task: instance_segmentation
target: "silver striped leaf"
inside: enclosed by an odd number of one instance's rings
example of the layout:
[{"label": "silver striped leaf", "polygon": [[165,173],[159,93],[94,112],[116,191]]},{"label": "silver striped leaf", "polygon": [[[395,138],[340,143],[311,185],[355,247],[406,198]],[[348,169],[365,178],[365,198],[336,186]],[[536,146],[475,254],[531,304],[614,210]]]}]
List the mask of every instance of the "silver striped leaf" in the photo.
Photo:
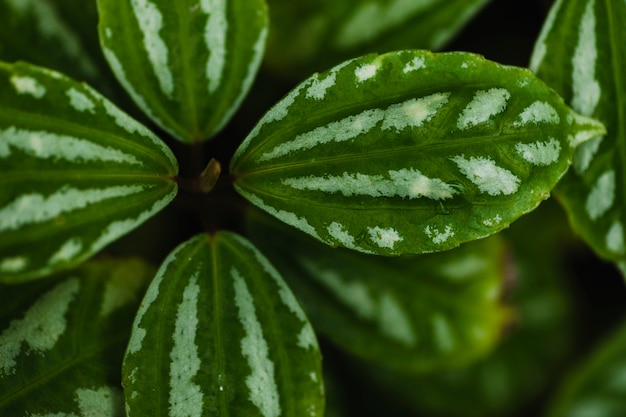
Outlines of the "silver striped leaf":
[{"label": "silver striped leaf", "polygon": [[266,215],[252,212],[246,220],[253,241],[279,270],[302,304],[316,330],[342,349],[371,363],[398,371],[420,373],[441,372],[466,366],[486,355],[500,342],[503,330],[511,321],[511,309],[501,300],[506,286],[504,265],[505,249],[502,240],[495,237],[467,244],[452,251],[426,255],[389,258],[362,254],[344,249],[332,249]]},{"label": "silver striped leaf", "polygon": [[133,229],[159,211],[173,199],[177,191],[175,177],[178,167],[173,155],[161,140],[89,87],[71,80],[55,72],[26,64],[0,64],[0,214],[0,282],[15,282],[42,277],[75,265],[102,249],[107,244]]},{"label": "silver striped leaf", "polygon": [[[89,49],[84,34],[76,30],[72,23],[63,12],[63,8],[60,0],[0,0],[0,59],[12,62],[22,60],[59,70],[75,78],[97,83],[101,81],[102,72],[98,65],[104,62],[97,50]],[[88,2],[83,2],[82,19],[92,23],[97,23],[94,7]],[[85,14],[95,19],[85,19]],[[19,33],[28,35],[15,36]],[[84,13],[87,11],[95,13]]]},{"label": "silver striped leaf", "polygon": [[319,348],[312,327],[291,292],[277,272],[252,244],[238,235],[228,232],[218,232],[215,236],[198,235],[176,248],[165,260],[148,290],[136,317],[123,366],[123,377],[128,417],[189,416],[221,415],[255,417],[280,417],[323,416],[324,401]]},{"label": "silver striped leaf", "polygon": [[252,85],[264,53],[268,27],[267,7],[264,0],[203,0],[194,2],[162,0],[98,0],[100,41],[104,54],[117,78],[135,102],[152,121],[178,139],[188,143],[209,139],[219,132],[236,111]]},{"label": "silver striped leaf", "polygon": [[622,416],[626,414],[626,322],[622,322],[620,326],[614,330],[610,337],[597,347],[588,358],[571,373],[565,383],[554,398],[549,411],[546,415],[552,417],[591,416]]},{"label": "silver striped leaf", "polygon": [[332,246],[343,246],[363,252],[390,255],[448,250],[464,242],[490,235],[504,228],[544,200],[568,168],[576,145],[605,132],[598,121],[577,114],[564,104],[561,98],[528,70],[500,65],[468,53],[433,54],[425,51],[400,51],[383,55],[370,55],[343,63],[326,72],[307,79],[269,110],[237,150],[231,164],[236,189],[251,202],[274,216]]},{"label": "silver striped leaf", "polygon": [[323,70],[350,58],[368,53],[414,48],[432,50],[439,50],[461,30],[490,0],[347,0],[341,1],[327,0],[305,1],[281,0],[268,0],[272,29],[269,34],[265,62],[273,71],[290,78],[301,75],[300,80],[315,71]]},{"label": "silver striped leaf", "polygon": [[43,280],[17,286],[0,285],[0,416],[57,416],[76,417],[80,416],[119,417],[124,416],[123,395],[120,384],[120,368],[135,314],[144,291],[154,273],[154,268],[136,259],[91,260],[73,271],[51,280]]},{"label": "silver striped leaf", "polygon": [[598,119],[605,124],[607,132],[580,146],[575,155],[572,169],[555,190],[567,211],[573,227],[600,256],[617,263],[626,275],[626,237],[624,228],[626,224],[626,157],[623,150],[626,137],[626,51],[626,3],[622,0],[558,0],[553,6],[535,46],[530,66],[543,80],[557,90],[576,111]]},{"label": "silver striped leaf", "polygon": [[[370,380],[375,387],[380,386],[397,394],[400,401],[407,404],[418,415],[456,417],[499,417],[516,415],[522,409],[527,410],[543,398],[546,392],[563,378],[563,373],[577,347],[576,338],[579,314],[575,311],[576,303],[571,290],[571,277],[564,272],[563,259],[568,247],[564,243],[573,239],[561,209],[551,200],[542,204],[537,210],[521,219],[503,233],[512,255],[507,258],[509,269],[507,300],[515,310],[515,324],[509,328],[501,343],[494,351],[467,367],[449,372],[441,372],[428,375],[410,375],[401,372],[375,371]],[[372,372],[371,363],[364,366],[365,372]],[[529,231],[533,232],[533,238],[529,240]]]}]

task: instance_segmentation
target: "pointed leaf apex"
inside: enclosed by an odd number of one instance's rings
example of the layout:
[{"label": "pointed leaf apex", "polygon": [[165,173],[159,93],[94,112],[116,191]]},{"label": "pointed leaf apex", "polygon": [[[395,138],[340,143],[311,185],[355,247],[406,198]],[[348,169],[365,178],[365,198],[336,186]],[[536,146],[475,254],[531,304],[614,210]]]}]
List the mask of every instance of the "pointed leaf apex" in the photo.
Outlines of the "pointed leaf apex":
[{"label": "pointed leaf apex", "polygon": [[574,148],[587,141],[604,135],[607,133],[606,127],[599,120],[576,113],[572,109],[571,113],[572,119],[572,123],[579,128],[576,134],[570,137],[570,146]]}]

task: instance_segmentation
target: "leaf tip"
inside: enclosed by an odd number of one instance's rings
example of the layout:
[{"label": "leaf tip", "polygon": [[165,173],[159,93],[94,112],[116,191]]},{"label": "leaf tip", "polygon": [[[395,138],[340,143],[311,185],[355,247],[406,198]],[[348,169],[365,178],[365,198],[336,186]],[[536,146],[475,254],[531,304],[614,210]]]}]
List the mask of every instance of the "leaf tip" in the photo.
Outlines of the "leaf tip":
[{"label": "leaf tip", "polygon": [[574,124],[578,129],[577,133],[569,137],[570,146],[574,148],[583,143],[589,140],[605,135],[607,132],[605,125],[600,121],[596,119],[576,113],[572,111],[568,118],[571,124]]}]

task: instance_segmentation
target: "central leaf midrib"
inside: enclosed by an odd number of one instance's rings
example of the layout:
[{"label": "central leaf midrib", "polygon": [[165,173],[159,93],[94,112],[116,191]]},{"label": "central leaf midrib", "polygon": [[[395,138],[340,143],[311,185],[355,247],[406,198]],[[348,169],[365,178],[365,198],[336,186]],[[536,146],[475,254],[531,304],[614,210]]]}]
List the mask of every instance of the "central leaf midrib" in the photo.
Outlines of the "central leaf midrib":
[{"label": "central leaf midrib", "polygon": [[183,70],[182,85],[186,99],[183,104],[184,107],[188,107],[190,120],[189,132],[191,141],[195,141],[199,140],[198,111],[197,101],[194,92],[194,83],[196,76],[195,66],[190,65],[192,54],[188,46],[193,42],[184,42],[185,39],[189,39],[192,33],[190,21],[191,19],[190,12],[186,2],[174,2],[178,9],[177,13],[179,17],[179,28],[178,45],[180,49],[180,53],[182,57],[181,64]]},{"label": "central leaf midrib", "polygon": [[[222,259],[218,255],[217,246],[219,243],[214,238],[210,245],[212,272],[212,278],[214,323],[213,323],[215,338],[214,346],[216,354],[216,364],[215,368],[217,371],[218,385],[219,383],[219,374],[224,375],[227,384],[229,381],[226,366],[224,347],[221,309],[223,304],[220,301],[223,296],[221,287],[220,270],[218,263]],[[218,389],[220,416],[226,417],[230,416],[227,397],[226,398],[227,390],[221,391]]]},{"label": "central leaf midrib", "polygon": [[[371,159],[386,156],[406,155],[407,151],[416,152],[422,151],[435,147],[439,149],[444,148],[458,147],[466,150],[469,149],[465,144],[478,145],[509,137],[518,137],[519,133],[501,133],[497,132],[490,135],[437,143],[430,143],[418,145],[398,147],[391,149],[380,149],[360,154],[329,156],[318,158],[313,161],[309,160],[277,164],[255,170],[254,171],[241,174],[234,172],[238,179],[248,178],[258,175],[263,175],[282,170],[309,166],[313,167],[330,163],[335,163],[347,161],[355,161]],[[404,161],[404,157],[398,160]],[[468,152],[460,152],[469,154]]]},{"label": "central leaf midrib", "polygon": [[[122,211],[116,209],[120,204],[111,205],[111,201],[107,200],[96,203],[98,211],[87,208],[77,209],[70,213],[80,212],[80,216],[71,216],[73,222],[66,222],[63,227],[55,226],[57,230],[55,236],[91,225],[110,224],[120,220],[135,220],[139,215],[147,210],[153,203],[162,199],[168,193],[159,193],[152,190],[142,192],[141,196],[137,194],[131,196],[133,204],[128,203],[124,206],[124,216],[112,216]],[[30,224],[15,231],[5,232],[0,241],[0,247],[4,246],[3,243],[8,242],[7,246],[13,245],[26,244],[49,230],[50,226],[54,219],[43,222],[34,224]],[[116,197],[112,200],[118,201],[123,199],[128,202],[130,197]],[[142,223],[138,223],[131,229],[133,230]],[[156,216],[159,213],[155,213],[152,217]]]},{"label": "central leaf midrib", "polygon": [[[93,180],[124,180],[123,183],[135,184],[159,182],[163,181],[167,183],[173,184],[174,180],[169,175],[155,174],[152,175],[141,172],[113,173],[105,171],[62,170],[64,171],[52,170],[48,171],[44,170],[24,170],[22,171],[12,171],[9,173],[4,173],[0,180],[0,184],[14,183],[31,180],[36,180],[41,181],[41,177],[45,177],[48,184],[52,181],[63,181],[70,177],[78,179],[73,184],[79,184]],[[119,186],[119,183],[114,184]]]},{"label": "central leaf midrib", "polygon": [[[421,199],[412,200],[398,197],[385,197],[385,199],[392,200],[396,200],[399,198],[403,201],[402,205],[393,204],[372,206],[364,205],[346,207],[345,201],[338,203],[329,204],[318,199],[296,199],[293,195],[289,197],[289,201],[285,196],[267,192],[261,192],[257,189],[250,187],[246,187],[249,193],[259,196],[268,196],[273,199],[283,202],[279,209],[294,206],[293,201],[304,202],[309,209],[310,207],[326,209],[332,206],[332,210],[338,210],[343,212],[350,211],[362,212],[363,211],[386,211],[390,210],[399,211],[427,211],[432,212],[433,207],[425,204],[417,204]],[[461,209],[465,206],[469,205],[474,206],[500,206],[509,207],[512,200],[518,201],[514,194],[510,196],[500,196],[497,198],[490,198],[483,201],[474,201],[470,202],[463,200],[462,204],[457,204],[454,209]],[[440,201],[433,200],[423,197],[420,201],[427,201],[431,204],[439,207]],[[432,217],[443,216],[447,216],[448,214],[433,213]],[[451,209],[451,205],[446,205],[447,209]],[[364,197],[375,199],[375,197],[365,196]],[[458,197],[454,197],[449,201],[451,202]],[[410,201],[414,201],[414,205],[410,205]],[[275,205],[269,204],[271,207],[276,208]],[[349,199],[354,197],[344,197]]]},{"label": "central leaf midrib", "polygon": [[[128,133],[128,138],[109,131],[90,129],[89,127],[67,119],[54,118],[46,115],[40,114],[35,115],[27,112],[13,109],[1,108],[2,116],[6,116],[6,119],[12,121],[7,125],[11,125],[17,128],[22,128],[27,125],[30,130],[43,130],[49,133],[60,135],[66,135],[85,140],[95,139],[102,140],[102,142],[92,142],[101,146],[109,146],[119,150],[127,149],[131,151],[133,156],[144,155],[148,154],[152,160],[157,161],[163,166],[169,167],[170,163],[168,159],[156,151],[157,147],[144,146],[129,138],[135,135]],[[121,143],[121,148],[116,146]]]}]

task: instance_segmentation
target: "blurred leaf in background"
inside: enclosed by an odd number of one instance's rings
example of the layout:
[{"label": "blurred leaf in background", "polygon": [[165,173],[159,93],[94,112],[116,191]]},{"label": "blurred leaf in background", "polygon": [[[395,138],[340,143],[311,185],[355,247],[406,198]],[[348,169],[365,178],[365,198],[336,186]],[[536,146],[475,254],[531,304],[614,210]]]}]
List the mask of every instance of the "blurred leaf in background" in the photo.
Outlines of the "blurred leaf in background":
[{"label": "blurred leaf in background", "polygon": [[[549,200],[535,212],[517,222],[505,234],[511,251],[507,261],[509,294],[506,298],[516,311],[515,323],[505,334],[502,343],[490,354],[463,369],[424,376],[390,370],[361,363],[349,367],[357,382],[366,376],[363,388],[365,398],[376,398],[374,392],[379,393],[380,403],[373,400],[370,406],[382,409],[391,405],[411,415],[439,417],[492,417],[536,415],[536,402],[544,396],[558,380],[573,351],[573,324],[575,320],[571,293],[563,275],[562,256],[570,238],[560,210]],[[533,239],[527,239],[532,228]]]},{"label": "blurred leaf in background", "polygon": [[272,29],[269,35],[265,63],[272,71],[290,79],[298,80],[315,72],[329,68],[345,60],[372,52],[381,53],[402,49],[417,49],[440,50],[473,17],[491,0],[348,0],[343,1],[327,0],[296,1],[288,0],[268,0]]},{"label": "blurred leaf in background", "polygon": [[620,417],[626,415],[626,320],[622,325],[613,331],[609,338],[597,346],[584,363],[573,372],[567,374],[559,393],[554,400],[549,413],[548,417]]},{"label": "blurred leaf in background", "polygon": [[333,249],[295,231],[265,215],[255,211],[248,215],[248,228],[253,240],[278,268],[298,297],[316,329],[343,350],[373,363],[399,370],[427,373],[462,367],[491,351],[499,341],[503,330],[511,318],[511,312],[501,299],[503,288],[504,249],[501,239],[495,238],[469,244],[448,252],[430,255],[389,258],[360,254],[344,249]]},{"label": "blurred leaf in background", "polygon": [[155,271],[152,267],[137,259],[97,259],[88,262],[77,269],[52,279],[16,286],[1,285],[0,290],[0,414],[4,416],[41,416],[46,415],[119,417],[124,415],[124,410],[120,371],[123,355],[129,339],[132,322],[144,291]]}]

